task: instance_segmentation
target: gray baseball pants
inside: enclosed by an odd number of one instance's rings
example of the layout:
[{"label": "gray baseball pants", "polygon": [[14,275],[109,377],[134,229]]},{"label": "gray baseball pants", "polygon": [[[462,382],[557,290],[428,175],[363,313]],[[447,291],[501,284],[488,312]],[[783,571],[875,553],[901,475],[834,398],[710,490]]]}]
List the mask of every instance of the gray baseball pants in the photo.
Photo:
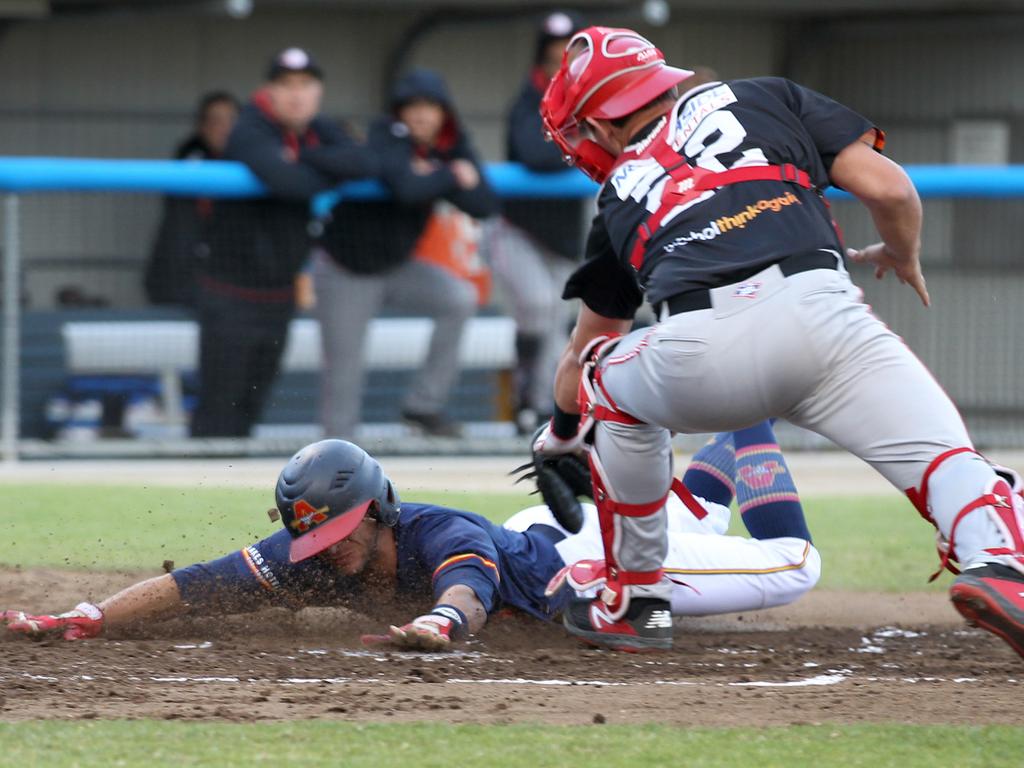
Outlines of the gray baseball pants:
[{"label": "gray baseball pants", "polygon": [[359,420],[364,374],[364,344],[369,322],[384,305],[426,315],[435,322],[427,356],[404,401],[404,409],[417,413],[438,413],[444,408],[457,377],[459,344],[466,322],[476,311],[476,292],[471,284],[438,267],[411,259],[396,269],[382,274],[366,275],[353,273],[339,266],[326,254],[320,252],[314,256],[313,275],[317,299],[315,313],[320,323],[323,357],[321,388],[321,418],[326,436],[351,439]]},{"label": "gray baseball pants", "polygon": [[[786,277],[774,266],[741,283],[712,290],[712,308],[681,313],[625,337],[600,365],[599,403],[617,408],[645,423],[638,425],[599,422],[594,441],[613,499],[628,504],[651,503],[667,492],[672,456],[669,432],[700,433],[741,429],[770,417],[780,417],[822,435],[869,463],[902,492],[919,486],[931,461],[947,450],[973,445],[956,407],[909,348],[872,313],[845,270],[816,269]],[[947,539],[954,519],[964,505],[982,495],[995,476],[990,466],[974,453],[949,458],[935,473],[930,484],[930,512]],[[623,570],[650,571],[659,568],[665,551],[664,512],[648,517],[616,517],[615,543]],[[981,549],[1006,545],[996,526],[985,514],[970,514],[957,528],[956,552],[961,565],[985,556]],[[667,585],[634,588],[633,593],[665,597]]]}]

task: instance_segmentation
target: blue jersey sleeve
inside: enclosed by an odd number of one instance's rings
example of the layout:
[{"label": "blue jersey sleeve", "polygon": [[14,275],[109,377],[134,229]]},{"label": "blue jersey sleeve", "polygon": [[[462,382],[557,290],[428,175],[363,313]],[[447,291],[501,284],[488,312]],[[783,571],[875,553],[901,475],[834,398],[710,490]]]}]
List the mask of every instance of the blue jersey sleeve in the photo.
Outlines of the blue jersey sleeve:
[{"label": "blue jersey sleeve", "polygon": [[435,601],[450,587],[461,584],[470,587],[488,612],[494,610],[498,604],[500,577],[498,552],[494,540],[485,529],[471,519],[455,514],[425,515],[417,520],[412,531],[415,550],[424,569],[431,574],[433,593]]},{"label": "blue jersey sleeve", "polygon": [[217,559],[177,569],[171,574],[177,584],[182,600],[195,610],[206,613],[253,610],[271,605],[295,605],[301,602],[317,601],[317,585],[329,585],[334,580],[323,577],[324,565],[316,558],[293,564],[289,559],[290,536],[286,530],[281,530],[269,537],[238,551]]}]

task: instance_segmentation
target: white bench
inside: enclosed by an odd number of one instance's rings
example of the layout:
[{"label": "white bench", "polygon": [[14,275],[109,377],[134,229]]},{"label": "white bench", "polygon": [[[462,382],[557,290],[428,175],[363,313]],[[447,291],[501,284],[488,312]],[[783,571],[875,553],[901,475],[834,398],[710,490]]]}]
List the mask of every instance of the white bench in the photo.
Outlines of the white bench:
[{"label": "white bench", "polygon": [[[67,369],[74,374],[108,375],[151,374],[160,377],[164,409],[168,423],[184,423],[180,374],[195,370],[198,364],[199,324],[190,320],[130,321],[67,322],[61,328]],[[418,368],[425,359],[433,324],[428,318],[376,318],[370,322],[363,364],[367,370],[408,370]],[[509,370],[515,365],[515,324],[511,318],[498,316],[479,316],[468,321],[460,344],[459,365],[466,369]],[[320,327],[315,319],[301,318],[292,320],[282,364],[282,371],[318,371],[321,367]]]}]

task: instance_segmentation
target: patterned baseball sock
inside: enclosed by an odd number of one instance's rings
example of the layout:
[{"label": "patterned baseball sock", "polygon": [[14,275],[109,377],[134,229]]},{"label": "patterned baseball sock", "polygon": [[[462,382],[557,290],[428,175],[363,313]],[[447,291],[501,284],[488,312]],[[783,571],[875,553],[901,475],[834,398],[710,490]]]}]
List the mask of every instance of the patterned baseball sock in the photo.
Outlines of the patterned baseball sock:
[{"label": "patterned baseball sock", "polygon": [[793,480],[769,422],[765,421],[752,427],[734,432],[737,502],[744,523],[751,536],[757,539],[793,537],[811,540],[801,504]]},{"label": "patterned baseball sock", "polygon": [[731,432],[717,433],[694,455],[683,477],[683,482],[690,492],[707,500],[725,506],[730,506],[735,492],[734,478],[735,472],[735,454]]}]

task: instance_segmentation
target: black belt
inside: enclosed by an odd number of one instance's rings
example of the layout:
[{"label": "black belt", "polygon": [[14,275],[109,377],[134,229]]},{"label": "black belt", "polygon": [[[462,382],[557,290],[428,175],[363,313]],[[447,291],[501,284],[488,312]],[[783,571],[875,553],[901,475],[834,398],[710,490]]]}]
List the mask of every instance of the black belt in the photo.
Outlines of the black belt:
[{"label": "black belt", "polygon": [[[838,269],[838,260],[832,252],[812,251],[788,256],[776,264],[785,277],[816,269]],[[656,308],[659,318],[662,314],[662,310],[667,306],[670,315],[712,308],[711,289],[696,289],[683,292],[670,297],[659,303]],[[734,282],[740,282],[767,268],[766,266],[759,268],[750,275]]]}]

